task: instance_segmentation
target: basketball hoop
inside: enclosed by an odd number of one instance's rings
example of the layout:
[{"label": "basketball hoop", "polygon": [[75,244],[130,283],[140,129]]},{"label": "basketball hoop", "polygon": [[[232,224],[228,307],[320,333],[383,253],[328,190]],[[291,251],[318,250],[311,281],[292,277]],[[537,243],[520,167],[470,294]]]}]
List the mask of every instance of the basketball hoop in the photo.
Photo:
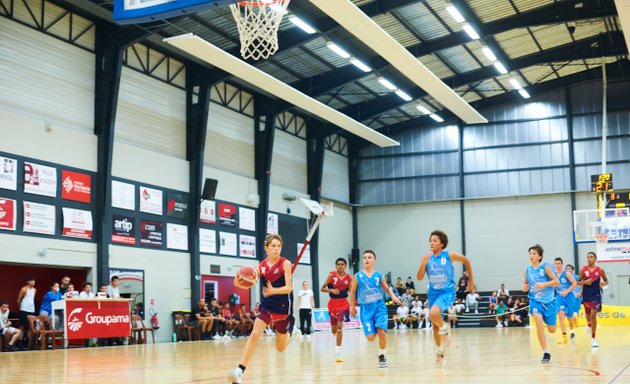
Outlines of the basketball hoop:
[{"label": "basketball hoop", "polygon": [[245,60],[250,58],[254,60],[265,59],[277,52],[278,48],[278,31],[282,18],[286,12],[290,0],[254,0],[252,1],[243,1],[230,5],[231,12],[236,22],[240,37],[241,47],[240,51],[241,55]]},{"label": "basketball hoop", "polygon": [[597,243],[603,245],[607,244],[609,236],[608,234],[594,234],[593,237]]}]

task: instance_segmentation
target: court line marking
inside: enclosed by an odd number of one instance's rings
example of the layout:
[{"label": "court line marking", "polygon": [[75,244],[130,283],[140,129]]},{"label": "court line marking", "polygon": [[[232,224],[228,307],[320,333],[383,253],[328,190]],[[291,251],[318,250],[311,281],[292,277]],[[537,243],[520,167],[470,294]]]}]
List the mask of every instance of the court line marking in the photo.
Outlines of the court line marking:
[{"label": "court line marking", "polygon": [[609,383],[610,384],[612,383],[623,374],[626,369],[630,367],[630,363],[624,367],[619,373],[619,374],[612,379]]},{"label": "court line marking", "polygon": [[594,370],[585,368],[567,367],[558,367],[561,368],[566,369],[570,369],[586,371],[591,372],[595,374],[595,376],[599,376],[601,375],[599,371]]}]

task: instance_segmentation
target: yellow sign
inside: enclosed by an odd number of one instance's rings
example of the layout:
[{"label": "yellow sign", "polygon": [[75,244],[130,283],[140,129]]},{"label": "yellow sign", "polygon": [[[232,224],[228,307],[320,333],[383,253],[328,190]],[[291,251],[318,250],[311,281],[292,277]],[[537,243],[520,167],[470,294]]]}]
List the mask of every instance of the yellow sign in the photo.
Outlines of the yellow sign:
[{"label": "yellow sign", "polygon": [[[630,306],[623,306],[603,305],[602,310],[597,317],[597,323],[604,325],[630,325]],[[585,316],[584,308],[582,307],[579,314],[579,318],[578,322],[580,326],[586,326],[587,324]]]}]

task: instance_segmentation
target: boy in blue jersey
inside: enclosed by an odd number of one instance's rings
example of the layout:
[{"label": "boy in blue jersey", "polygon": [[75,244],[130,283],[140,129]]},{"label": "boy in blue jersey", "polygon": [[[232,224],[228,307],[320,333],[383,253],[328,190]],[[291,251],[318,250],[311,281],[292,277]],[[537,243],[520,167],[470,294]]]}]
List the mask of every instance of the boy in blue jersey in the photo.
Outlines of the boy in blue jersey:
[{"label": "boy in blue jersey", "polygon": [[559,282],[554,273],[550,263],[542,261],[544,249],[538,244],[529,248],[529,258],[531,265],[526,270],[524,274],[525,279],[523,289],[521,289],[525,292],[529,291],[528,296],[530,300],[530,312],[535,320],[537,336],[540,345],[543,350],[543,354],[542,363],[549,363],[551,356],[548,349],[544,332],[544,323],[547,323],[547,328],[550,333],[555,333],[556,329],[557,315],[554,294],[554,287],[558,286]]},{"label": "boy in blue jersey", "polygon": [[[579,314],[581,309],[582,303],[582,287],[578,284],[576,288],[574,289],[572,293],[574,297],[574,302],[573,317],[569,319],[570,324],[572,324],[574,329],[578,327]],[[576,281],[577,282],[579,275],[575,274],[575,270],[573,266],[569,264],[566,265],[566,270],[571,273]],[[575,337],[574,333],[571,333],[570,337],[573,338]]]},{"label": "boy in blue jersey", "polygon": [[380,273],[375,271],[376,254],[371,250],[366,250],[363,254],[363,259],[364,269],[356,274],[353,278],[350,288],[349,301],[350,299],[350,314],[352,317],[356,316],[356,305],[357,299],[360,306],[360,321],[363,327],[364,334],[369,342],[373,341],[378,333],[379,348],[378,363],[378,368],[386,368],[388,364],[386,356],[388,315],[386,306],[383,300],[383,291],[387,292],[392,299],[396,304],[401,305],[400,301],[392,291],[383,277]]},{"label": "boy in blue jersey", "polygon": [[422,262],[417,273],[417,279],[422,280],[426,272],[429,281],[428,298],[430,311],[429,316],[433,325],[433,333],[437,354],[436,366],[441,367],[445,366],[445,352],[451,340],[447,326],[442,315],[454,301],[456,293],[453,262],[460,262],[464,264],[469,278],[467,286],[467,292],[473,292],[474,284],[473,273],[470,261],[463,254],[452,251],[444,251],[448,244],[448,236],[442,231],[436,230],[430,233],[429,241],[430,251],[423,256]]},{"label": "boy in blue jersey", "polygon": [[575,299],[572,291],[574,291],[577,286],[577,282],[572,273],[564,269],[562,258],[558,257],[554,259],[555,274],[559,282],[559,284],[556,289],[556,298],[555,302],[558,312],[558,316],[562,333],[562,340],[559,344],[564,344],[568,343],[565,320],[565,317],[569,319],[569,324],[571,336],[574,337],[573,322],[572,320],[573,316]]}]

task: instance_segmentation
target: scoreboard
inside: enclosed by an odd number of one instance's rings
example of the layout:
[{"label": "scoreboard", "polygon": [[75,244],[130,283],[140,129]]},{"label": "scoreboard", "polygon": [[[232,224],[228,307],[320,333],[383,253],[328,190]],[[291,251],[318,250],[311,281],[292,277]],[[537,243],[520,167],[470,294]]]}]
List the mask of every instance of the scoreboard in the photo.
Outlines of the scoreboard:
[{"label": "scoreboard", "polygon": [[606,174],[591,175],[591,192],[600,193],[606,192],[610,192],[614,190],[613,185],[613,179],[611,173],[604,173]]}]

